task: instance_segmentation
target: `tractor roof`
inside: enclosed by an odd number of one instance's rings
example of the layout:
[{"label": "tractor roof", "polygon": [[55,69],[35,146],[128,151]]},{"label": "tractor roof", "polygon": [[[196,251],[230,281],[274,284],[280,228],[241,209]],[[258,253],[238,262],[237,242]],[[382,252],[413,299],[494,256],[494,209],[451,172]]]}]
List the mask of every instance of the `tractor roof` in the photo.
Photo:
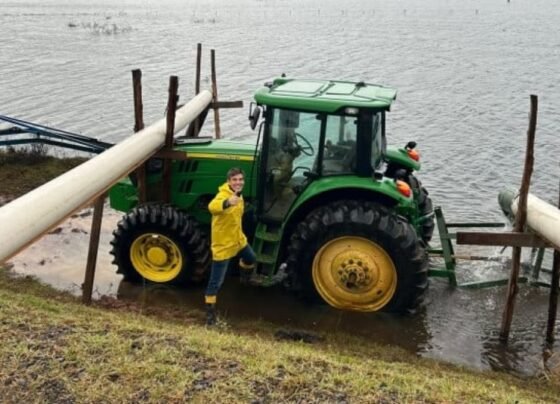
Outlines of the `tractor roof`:
[{"label": "tractor roof", "polygon": [[276,107],[303,110],[332,113],[346,107],[370,108],[384,110],[389,110],[392,102],[396,97],[396,90],[379,85],[360,82],[317,80],[303,80],[283,78],[277,78],[271,83],[266,84],[255,93],[255,99],[257,103]]}]

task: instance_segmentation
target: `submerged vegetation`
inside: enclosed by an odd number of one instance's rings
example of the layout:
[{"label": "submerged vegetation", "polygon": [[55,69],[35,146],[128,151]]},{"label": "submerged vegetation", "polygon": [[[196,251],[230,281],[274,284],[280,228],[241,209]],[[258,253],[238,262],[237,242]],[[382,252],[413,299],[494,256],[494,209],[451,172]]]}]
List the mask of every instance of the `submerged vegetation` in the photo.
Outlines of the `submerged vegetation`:
[{"label": "submerged vegetation", "polygon": [[17,150],[10,148],[3,150],[0,149],[0,196],[8,200],[23,194],[45,183],[63,173],[87,160],[81,157],[59,158],[48,155],[46,149],[40,145],[35,145],[28,149]]}]

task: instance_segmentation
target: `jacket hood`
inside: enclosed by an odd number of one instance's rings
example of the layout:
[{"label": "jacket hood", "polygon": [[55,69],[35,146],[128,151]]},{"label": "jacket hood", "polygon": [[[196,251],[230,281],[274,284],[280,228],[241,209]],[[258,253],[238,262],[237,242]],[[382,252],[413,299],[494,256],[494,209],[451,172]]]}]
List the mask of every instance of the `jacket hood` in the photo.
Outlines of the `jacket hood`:
[{"label": "jacket hood", "polygon": [[219,192],[224,192],[228,194],[229,195],[233,196],[234,194],[234,193],[229,186],[229,185],[227,182],[223,184],[218,188]]}]

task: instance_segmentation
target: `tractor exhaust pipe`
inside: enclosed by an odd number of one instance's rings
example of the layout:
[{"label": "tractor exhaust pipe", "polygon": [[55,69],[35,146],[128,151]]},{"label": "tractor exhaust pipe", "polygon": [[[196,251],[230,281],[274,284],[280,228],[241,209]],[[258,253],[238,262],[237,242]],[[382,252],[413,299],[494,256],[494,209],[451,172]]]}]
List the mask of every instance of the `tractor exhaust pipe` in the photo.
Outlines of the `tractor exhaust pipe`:
[{"label": "tractor exhaust pipe", "polygon": [[[531,194],[528,194],[527,207],[527,225],[542,238],[552,244],[556,249],[560,249],[560,210],[552,205]],[[508,217],[513,218],[517,214],[518,208],[518,192],[510,189],[507,189],[500,192],[498,198],[499,203],[502,210]]]},{"label": "tractor exhaust pipe", "polygon": [[[117,181],[133,170],[149,158],[164,145],[166,130],[166,117],[149,126],[88,161],[0,208],[0,263],[5,262],[74,212],[87,205],[105,192]],[[212,102],[212,94],[208,91],[202,91],[188,103],[176,111],[174,131],[179,132],[197,117]]]}]

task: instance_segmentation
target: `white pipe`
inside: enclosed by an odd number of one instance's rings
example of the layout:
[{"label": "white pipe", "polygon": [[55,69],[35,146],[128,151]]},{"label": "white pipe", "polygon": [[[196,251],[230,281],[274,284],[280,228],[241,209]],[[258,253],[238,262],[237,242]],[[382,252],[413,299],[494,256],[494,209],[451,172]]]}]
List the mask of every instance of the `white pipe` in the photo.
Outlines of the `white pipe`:
[{"label": "white pipe", "polygon": [[[112,186],[116,182],[146,160],[164,145],[166,130],[166,117],[136,133],[102,153],[47,183],[0,208],[0,263],[4,262],[74,212],[89,203]],[[179,131],[192,121],[210,104],[212,97],[211,92],[203,91],[176,112],[175,123],[175,132]]]},{"label": "white pipe", "polygon": [[[540,236],[556,247],[556,249],[560,249],[560,210],[552,205],[531,194],[528,194],[527,207],[527,225]],[[519,198],[518,195],[511,204],[511,207],[514,215],[517,215]]]}]

